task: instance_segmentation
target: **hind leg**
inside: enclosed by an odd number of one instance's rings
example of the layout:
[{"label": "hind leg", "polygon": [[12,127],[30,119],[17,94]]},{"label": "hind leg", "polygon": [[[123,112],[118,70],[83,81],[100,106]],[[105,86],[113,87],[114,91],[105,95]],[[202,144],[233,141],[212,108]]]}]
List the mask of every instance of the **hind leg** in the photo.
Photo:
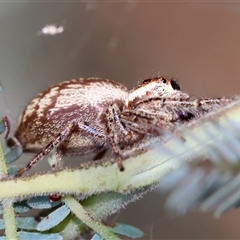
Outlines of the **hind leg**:
[{"label": "hind leg", "polygon": [[[22,175],[33,167],[36,163],[42,159],[43,159],[44,156],[49,154],[61,144],[66,138],[69,134],[71,132],[72,128],[75,124],[74,122],[70,123],[69,123],[64,130],[59,133],[53,141],[52,141],[44,148],[31,160],[27,166],[19,170],[15,176],[16,177],[22,176]],[[61,165],[61,163],[58,164]]]}]

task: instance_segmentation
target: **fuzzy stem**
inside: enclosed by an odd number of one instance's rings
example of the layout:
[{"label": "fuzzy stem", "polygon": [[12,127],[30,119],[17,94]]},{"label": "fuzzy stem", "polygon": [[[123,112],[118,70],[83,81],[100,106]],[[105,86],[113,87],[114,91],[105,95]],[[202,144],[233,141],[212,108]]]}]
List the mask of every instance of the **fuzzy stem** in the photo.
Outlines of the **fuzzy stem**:
[{"label": "fuzzy stem", "polygon": [[98,164],[98,166],[90,166],[87,168],[66,169],[58,172],[52,172],[40,175],[38,174],[26,177],[22,177],[0,181],[0,201],[9,198],[21,199],[28,198],[32,196],[47,195],[54,193],[59,193],[63,195],[70,194],[78,194],[85,195],[86,197],[95,193],[114,191],[115,192],[128,192],[151,184],[157,181],[168,172],[172,169],[172,166],[178,164],[172,162],[169,158],[167,161],[163,154],[159,157],[159,151],[153,147],[147,152],[128,159],[123,162],[125,168],[125,172],[120,172],[116,163],[111,162],[93,163],[94,164]]},{"label": "fuzzy stem", "polygon": [[3,208],[3,215],[5,226],[5,231],[6,239],[9,240],[13,240],[18,239],[17,232],[17,227],[16,223],[15,214],[12,202],[10,202],[2,204]]},{"label": "fuzzy stem", "polygon": [[[16,223],[15,214],[12,201],[7,200],[2,203],[3,211],[3,217],[5,225],[5,231],[6,239],[9,240],[13,240],[18,239],[17,234],[17,227]],[[8,169],[6,164],[5,159],[4,153],[2,148],[2,144],[0,142],[0,178],[6,178],[8,175]]]},{"label": "fuzzy stem", "polygon": [[4,153],[3,151],[1,141],[0,144],[0,179],[5,178],[8,176],[8,170],[5,159]]},{"label": "fuzzy stem", "polygon": [[62,200],[69,208],[73,214],[75,214],[77,218],[78,218],[84,223],[91,228],[103,238],[103,239],[108,240],[108,239],[115,240],[119,240],[119,239],[114,233],[110,231],[108,227],[105,226],[101,223],[93,219],[78,201],[73,198],[74,197],[68,196],[66,196],[62,198]]}]

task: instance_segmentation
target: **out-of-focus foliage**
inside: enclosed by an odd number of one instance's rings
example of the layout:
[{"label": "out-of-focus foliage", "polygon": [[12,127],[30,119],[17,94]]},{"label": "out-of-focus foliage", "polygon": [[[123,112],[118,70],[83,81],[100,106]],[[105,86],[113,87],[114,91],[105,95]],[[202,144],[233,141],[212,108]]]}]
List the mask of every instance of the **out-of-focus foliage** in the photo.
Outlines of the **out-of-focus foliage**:
[{"label": "out-of-focus foliage", "polygon": [[174,152],[181,163],[181,167],[175,171],[168,174],[161,180],[160,187],[163,189],[171,189],[171,193],[166,203],[167,208],[173,210],[179,214],[183,214],[197,207],[204,211],[214,210],[216,218],[229,209],[239,206],[240,200],[240,117],[239,113],[240,109],[238,101],[204,118],[199,120],[191,126],[182,129],[180,134],[184,131],[183,137],[189,140],[189,144],[182,144],[183,148],[189,145],[189,152],[192,157],[183,159],[181,156],[177,156],[175,149],[171,149],[172,154]]}]

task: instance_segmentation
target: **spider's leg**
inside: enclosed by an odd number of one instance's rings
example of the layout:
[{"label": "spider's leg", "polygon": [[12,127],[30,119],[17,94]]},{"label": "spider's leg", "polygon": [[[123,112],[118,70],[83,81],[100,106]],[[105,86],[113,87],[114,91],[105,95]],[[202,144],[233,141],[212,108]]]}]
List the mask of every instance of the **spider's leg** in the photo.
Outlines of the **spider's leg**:
[{"label": "spider's leg", "polygon": [[70,122],[64,129],[64,130],[59,133],[53,141],[52,141],[44,148],[31,160],[27,166],[19,170],[15,176],[16,177],[18,177],[22,175],[26,172],[31,169],[31,167],[37,163],[39,161],[46,155],[52,152],[54,150],[52,149],[57,149],[58,146],[64,141],[71,131],[73,126],[74,126],[75,122]]},{"label": "spider's leg", "polygon": [[108,141],[117,160],[118,166],[121,172],[122,170],[123,172],[124,168],[122,163],[122,159],[123,155],[122,150],[119,145],[119,141],[124,140],[123,141],[127,139],[131,133],[125,127],[120,120],[119,115],[120,117],[120,111],[119,107],[115,104],[114,104],[108,108],[106,112],[106,117],[107,123],[106,125],[108,133]]},{"label": "spider's leg", "polygon": [[205,112],[213,111],[219,108],[219,106],[223,106],[229,103],[234,101],[235,100],[240,98],[238,97],[227,98],[223,97],[225,98],[215,98],[200,99],[198,102],[198,107],[200,111]]},{"label": "spider's leg", "polygon": [[154,98],[148,101],[143,101],[133,108],[129,109],[124,109],[120,117],[122,122],[131,129],[138,132],[145,133],[149,134],[153,136],[160,136],[165,131],[175,132],[176,126],[178,123],[188,121],[199,114],[199,110],[197,108],[198,103],[194,100],[190,101],[189,98],[182,99],[172,98],[165,98],[157,97],[159,98]]},{"label": "spider's leg", "polygon": [[173,131],[177,123],[186,122],[192,119],[201,115],[201,110],[198,108],[199,104],[198,100],[194,99],[187,98],[183,99],[171,98],[163,98],[159,97],[143,102],[139,103],[138,105],[131,109],[124,109],[121,115],[121,119],[124,121],[128,121],[130,125],[134,125],[130,123],[138,122],[138,125],[142,126],[144,123],[144,128],[145,130],[147,125],[151,129],[156,128],[159,130],[168,130]]},{"label": "spider's leg", "polygon": [[171,122],[172,116],[161,110],[156,113],[152,112],[152,114],[149,110],[141,109],[136,109],[138,110],[125,111],[122,113],[120,117],[122,122],[131,129],[140,133],[147,134],[145,133],[149,133],[152,135],[158,135],[159,133],[160,132],[165,130],[174,131],[175,127],[173,123]]},{"label": "spider's leg", "polygon": [[216,110],[219,106],[223,106],[230,102],[234,101],[234,98],[202,99],[192,99],[188,98],[184,99],[170,98],[155,98],[150,101],[141,102],[132,109],[124,109],[120,117],[121,121],[129,128],[135,131],[143,133],[157,134],[161,134],[162,131],[167,130],[175,133],[176,125],[180,123],[188,122],[201,116],[213,110]]}]

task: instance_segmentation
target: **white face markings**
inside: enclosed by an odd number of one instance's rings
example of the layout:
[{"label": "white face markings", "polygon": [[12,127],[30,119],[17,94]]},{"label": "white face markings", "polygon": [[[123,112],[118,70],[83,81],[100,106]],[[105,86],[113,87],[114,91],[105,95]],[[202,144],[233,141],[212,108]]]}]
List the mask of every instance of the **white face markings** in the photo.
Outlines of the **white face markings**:
[{"label": "white face markings", "polygon": [[136,99],[141,99],[139,98],[145,99],[149,98],[160,97],[165,98],[179,90],[176,90],[174,89],[171,84],[172,79],[157,78],[156,79],[150,80],[149,81],[149,82],[141,84],[139,87],[135,88],[131,91],[129,93],[128,102],[131,102],[135,100]]}]

